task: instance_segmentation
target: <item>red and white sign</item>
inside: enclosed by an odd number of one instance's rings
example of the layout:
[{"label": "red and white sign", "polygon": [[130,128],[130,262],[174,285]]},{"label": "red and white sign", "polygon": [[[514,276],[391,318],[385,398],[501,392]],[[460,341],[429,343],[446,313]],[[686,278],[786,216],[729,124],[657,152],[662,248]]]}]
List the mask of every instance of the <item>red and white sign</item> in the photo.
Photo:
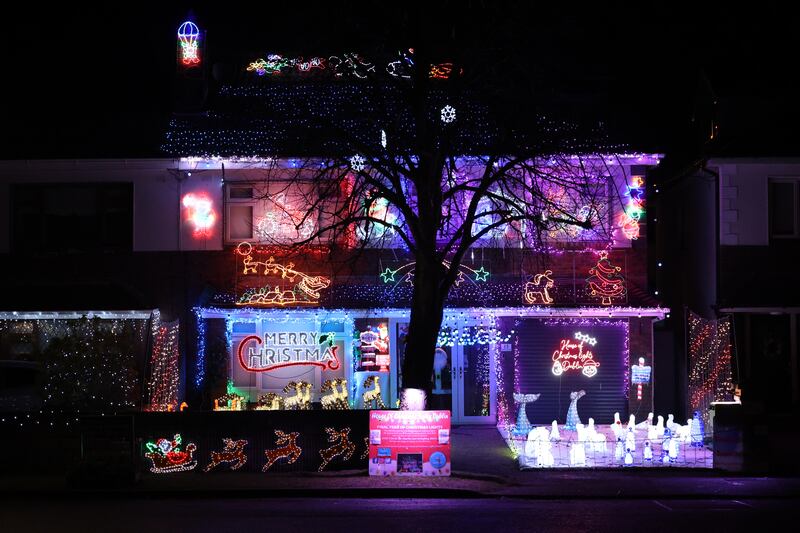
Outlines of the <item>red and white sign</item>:
[{"label": "red and white sign", "polygon": [[369,474],[376,476],[402,475],[433,476],[449,476],[451,472],[450,455],[450,411],[394,411],[370,410]]}]

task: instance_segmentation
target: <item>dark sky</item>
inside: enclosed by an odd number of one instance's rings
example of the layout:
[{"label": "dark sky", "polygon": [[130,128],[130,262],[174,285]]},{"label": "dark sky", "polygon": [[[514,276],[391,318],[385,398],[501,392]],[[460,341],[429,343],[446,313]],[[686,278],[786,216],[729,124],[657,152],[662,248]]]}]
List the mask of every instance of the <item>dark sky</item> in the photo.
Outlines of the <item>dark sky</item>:
[{"label": "dark sky", "polygon": [[[422,8],[397,7],[387,11],[380,2],[260,3],[217,2],[208,6],[167,2],[147,7],[132,3],[126,9],[104,5],[81,12],[72,5],[47,10],[34,4],[6,18],[0,37],[5,54],[0,158],[109,157],[159,156],[158,146],[171,111],[177,27],[193,8],[194,18],[208,34],[208,62],[221,61],[241,69],[246,61],[276,50],[309,55],[343,50],[364,51],[424,43],[438,46],[446,54],[489,52],[536,78],[537,98],[555,100],[604,118],[611,130],[622,131],[644,148],[676,149],[694,133],[693,124],[705,123],[715,99],[721,127],[730,147],[741,153],[793,155],[798,109],[794,79],[800,41],[788,9],[761,2],[732,10],[729,3],[700,11],[666,2],[630,10],[560,6],[560,11],[527,1],[498,8],[495,2],[450,2]],[[519,88],[520,98],[532,98],[526,88]]]}]

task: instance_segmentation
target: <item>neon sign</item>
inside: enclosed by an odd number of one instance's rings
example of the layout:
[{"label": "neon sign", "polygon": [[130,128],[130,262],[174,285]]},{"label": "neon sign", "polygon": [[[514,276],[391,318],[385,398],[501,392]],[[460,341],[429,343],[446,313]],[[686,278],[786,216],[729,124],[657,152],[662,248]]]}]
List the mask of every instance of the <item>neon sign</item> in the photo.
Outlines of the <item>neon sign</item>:
[{"label": "neon sign", "polygon": [[264,334],[263,338],[256,335],[247,336],[239,344],[237,350],[238,361],[242,368],[250,372],[267,372],[291,366],[317,366],[325,370],[338,370],[340,363],[337,353],[338,346],[333,344],[332,333],[321,334],[315,331],[299,332],[269,332]]},{"label": "neon sign", "polygon": [[192,67],[197,66],[200,62],[198,47],[198,40],[200,35],[200,31],[197,25],[190,21],[186,21],[179,26],[177,34],[181,52],[181,60],[184,65],[188,67]]},{"label": "neon sign", "polygon": [[193,234],[195,238],[204,238],[209,236],[216,222],[217,216],[216,212],[213,207],[213,201],[204,193],[188,193],[183,196],[182,203],[186,214],[186,218],[193,226]]},{"label": "neon sign", "polygon": [[295,265],[291,262],[285,265],[275,261],[274,257],[270,256],[266,261],[255,261],[253,258],[254,248],[249,242],[242,242],[237,246],[236,251],[238,255],[243,256],[243,274],[254,274],[273,275],[294,284],[291,288],[285,289],[278,285],[247,290],[236,303],[236,305],[274,306],[301,305],[317,305],[321,296],[319,291],[329,287],[331,282],[329,278],[321,276],[312,276],[295,270]]},{"label": "neon sign", "polygon": [[551,277],[552,271],[548,269],[543,273],[538,274],[534,276],[533,281],[526,282],[524,289],[524,303],[531,304],[539,303],[544,304],[552,304],[554,300],[549,293],[549,289],[554,288],[555,284]]},{"label": "neon sign", "polygon": [[573,339],[564,339],[560,341],[559,348],[554,351],[552,357],[553,364],[552,369],[552,373],[556,376],[560,376],[568,371],[579,370],[587,377],[592,377],[597,374],[600,362],[595,360],[593,352],[588,346],[593,346],[597,343],[596,339],[580,332],[576,332]]}]

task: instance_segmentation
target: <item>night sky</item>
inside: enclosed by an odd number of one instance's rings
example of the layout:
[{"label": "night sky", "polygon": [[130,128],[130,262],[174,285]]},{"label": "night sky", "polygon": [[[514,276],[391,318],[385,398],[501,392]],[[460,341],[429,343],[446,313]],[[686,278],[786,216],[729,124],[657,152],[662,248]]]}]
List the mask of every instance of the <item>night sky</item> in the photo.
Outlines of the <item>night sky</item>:
[{"label": "night sky", "polygon": [[796,151],[794,126],[800,116],[794,82],[800,39],[787,8],[771,7],[763,3],[743,8],[676,9],[672,4],[616,12],[600,8],[552,9],[526,2],[498,9],[493,2],[455,2],[442,2],[435,8],[409,8],[407,4],[387,10],[381,3],[302,3],[249,5],[217,1],[212,7],[168,2],[159,5],[126,9],[104,5],[81,11],[72,5],[46,9],[33,3],[7,17],[0,38],[5,57],[2,93],[0,158],[158,157],[161,139],[171,112],[177,26],[193,11],[195,21],[208,32],[206,61],[243,69],[248,61],[274,51],[310,56],[354,49],[368,56],[374,51],[426,44],[445,56],[496,55],[498,66],[528,74],[529,80],[513,87],[519,98],[569,106],[574,114],[599,117],[610,131],[632,141],[632,148],[678,151],[703,132],[708,117],[716,112],[724,142],[717,151],[730,155],[793,155]]}]

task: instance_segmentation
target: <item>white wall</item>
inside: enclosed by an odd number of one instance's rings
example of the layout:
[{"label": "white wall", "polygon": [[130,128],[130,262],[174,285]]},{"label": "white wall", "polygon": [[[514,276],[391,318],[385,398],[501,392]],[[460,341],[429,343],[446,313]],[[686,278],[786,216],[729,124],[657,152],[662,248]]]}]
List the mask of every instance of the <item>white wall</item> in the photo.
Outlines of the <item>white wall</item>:
[{"label": "white wall", "polygon": [[720,244],[725,245],[752,245],[765,246],[769,245],[769,208],[768,185],[769,178],[786,177],[800,177],[800,159],[742,159],[709,160],[708,166],[717,168],[720,175]]},{"label": "white wall", "polygon": [[[10,195],[11,185],[17,183],[61,183],[128,182],[133,184],[134,193],[133,251],[174,251],[180,248],[185,250],[202,249],[221,249],[222,223],[221,219],[222,205],[221,180],[217,172],[192,173],[191,177],[184,173],[177,173],[178,162],[170,159],[148,159],[126,160],[48,160],[26,161],[0,161],[0,253],[9,253],[11,244],[10,209]],[[203,189],[211,196],[220,215],[214,232],[206,238],[198,239],[193,238],[191,229],[183,221],[182,234],[178,235],[180,209],[178,174],[185,178],[180,187],[183,193],[193,190]]]}]

